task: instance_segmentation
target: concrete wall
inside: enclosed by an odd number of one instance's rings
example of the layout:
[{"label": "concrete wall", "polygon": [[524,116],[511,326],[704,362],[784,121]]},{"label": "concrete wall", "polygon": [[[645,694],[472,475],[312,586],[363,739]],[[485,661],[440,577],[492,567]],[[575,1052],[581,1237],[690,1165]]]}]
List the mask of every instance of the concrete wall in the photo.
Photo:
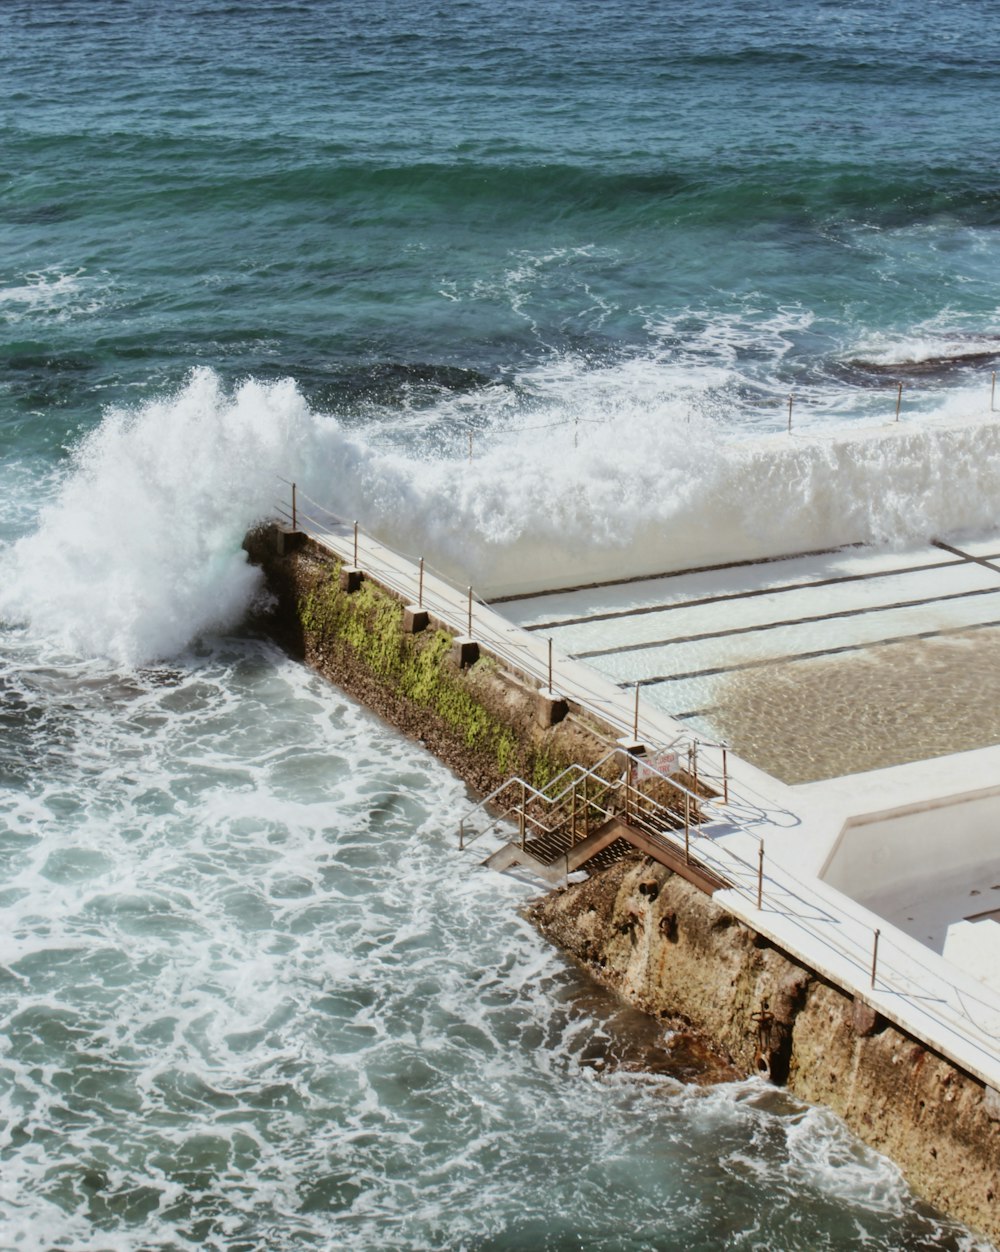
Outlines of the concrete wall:
[{"label": "concrete wall", "polygon": [[909,930],[900,913],[918,901],[940,900],[961,890],[964,885],[988,879],[992,884],[1000,873],[1000,786],[922,802],[848,819],[821,872],[822,879],[873,911]]}]

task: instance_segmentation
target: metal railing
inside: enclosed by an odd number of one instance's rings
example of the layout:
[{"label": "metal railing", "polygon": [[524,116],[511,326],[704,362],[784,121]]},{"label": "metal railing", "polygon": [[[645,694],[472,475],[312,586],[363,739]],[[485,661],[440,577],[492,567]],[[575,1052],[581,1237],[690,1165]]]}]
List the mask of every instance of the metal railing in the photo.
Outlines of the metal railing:
[{"label": "metal railing", "polygon": [[[390,592],[428,612],[451,632],[476,634],[491,654],[548,691],[554,690],[622,736],[640,740],[656,755],[672,750],[695,755],[700,776],[723,796],[734,814],[740,813],[744,822],[789,827],[799,822],[795,815],[741,781],[738,788],[729,774],[726,744],[691,735],[684,727],[667,739],[649,723],[638,698],[640,685],[635,684],[635,702],[630,716],[624,713],[624,701],[611,702],[596,686],[588,683],[588,674],[601,683],[600,676],[585,665],[576,665],[571,690],[563,690],[553,658],[552,639],[546,639],[547,650],[536,649],[531,642],[513,638],[523,633],[484,599],[420,557],[376,540],[354,521],[348,521],[311,497],[293,481],[279,476],[278,480],[289,489],[289,498],[275,502],[275,515],[294,530],[299,531],[367,573]],[[407,566],[402,570],[385,559],[385,553]],[[604,739],[610,749],[618,746],[610,735]]]},{"label": "metal railing", "polygon": [[[764,841],[746,826],[708,786],[704,776],[688,771],[669,774],[618,746],[590,768],[571,764],[541,789],[519,777],[510,778],[472,808],[459,820],[459,848],[463,851],[488,832],[515,825],[522,851],[532,842],[570,851],[597,829],[600,822],[616,817],[666,843],[680,856],[704,865],[750,901],[759,901],[763,890]],[[755,866],[714,841],[722,833],[742,833],[761,850]]]},{"label": "metal railing", "polygon": [[[917,940],[895,939],[875,922],[880,920],[844,896],[842,908],[829,896],[841,896],[831,888],[823,892],[765,858],[765,842],[716,797],[693,789],[693,779],[663,774],[618,747],[590,769],[572,765],[540,790],[519,777],[511,779],[466,812],[459,824],[459,847],[465,849],[487,832],[507,831],[510,842],[530,851],[533,840],[551,849],[560,842],[568,852],[595,826],[594,819],[616,817],[669,845],[674,853],[714,873],[728,890],[756,910],[745,919],[765,931],[781,932],[780,941],[804,963],[831,978],[847,992],[874,1002],[887,1017],[946,1053],[955,1051],[941,1040],[941,1028],[964,1041],[972,1052],[957,1062],[1000,1074],[1000,997],[950,978],[932,965]],[[635,778],[636,766],[674,794],[674,801],[666,804]],[[756,846],[756,857],[749,860],[722,840],[734,834],[748,837]],[[558,847],[548,864],[558,864]]]},{"label": "metal railing", "polygon": [[[475,634],[494,656],[550,691],[556,677],[551,659],[551,640],[548,655],[536,656],[532,640],[519,641],[511,636],[522,633],[499,614],[469,586],[462,586],[426,561],[424,557],[403,552],[368,535],[356,522],[349,522],[308,495],[291,480],[279,478],[290,490],[290,500],[275,503],[275,514],[284,524],[316,541],[371,575],[376,581],[403,600],[426,610],[447,628],[460,634]],[[573,690],[561,693],[581,707],[596,716],[620,734],[643,734],[646,742],[663,751],[691,739],[682,727],[672,739],[666,740],[645,723],[638,708],[630,719],[623,715],[621,703],[608,701],[595,686],[588,684],[583,666],[573,679]],[[406,564],[405,570],[379,558],[386,553]],[[701,740],[702,747],[722,747]]]}]

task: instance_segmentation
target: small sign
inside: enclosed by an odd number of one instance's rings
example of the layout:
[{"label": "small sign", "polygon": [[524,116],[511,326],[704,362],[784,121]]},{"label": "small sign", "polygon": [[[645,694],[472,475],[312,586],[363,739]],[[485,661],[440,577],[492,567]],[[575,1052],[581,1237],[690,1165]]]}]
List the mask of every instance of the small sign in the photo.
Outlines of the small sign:
[{"label": "small sign", "polygon": [[670,776],[678,772],[681,767],[681,754],[674,750],[666,750],[636,761],[636,783],[659,775]]}]

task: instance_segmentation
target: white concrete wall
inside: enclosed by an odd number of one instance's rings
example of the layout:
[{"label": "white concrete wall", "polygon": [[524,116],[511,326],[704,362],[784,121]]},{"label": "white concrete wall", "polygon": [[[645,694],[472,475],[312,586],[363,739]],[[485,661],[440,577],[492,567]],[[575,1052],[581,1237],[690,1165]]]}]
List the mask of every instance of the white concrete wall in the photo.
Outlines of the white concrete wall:
[{"label": "white concrete wall", "polygon": [[848,819],[820,874],[828,883],[889,920],[916,901],[946,896],[965,883],[985,882],[982,908],[988,907],[991,897],[1000,893],[988,891],[992,884],[1000,881],[1000,785]]}]

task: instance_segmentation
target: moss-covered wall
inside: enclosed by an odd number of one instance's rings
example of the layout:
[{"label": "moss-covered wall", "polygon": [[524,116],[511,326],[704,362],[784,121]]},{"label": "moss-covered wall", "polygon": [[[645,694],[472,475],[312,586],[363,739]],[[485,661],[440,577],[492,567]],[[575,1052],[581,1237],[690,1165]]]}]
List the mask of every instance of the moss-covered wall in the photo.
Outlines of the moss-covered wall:
[{"label": "moss-covered wall", "polygon": [[537,691],[485,653],[473,666],[462,669],[452,652],[453,635],[433,621],[427,630],[414,634],[403,630],[403,606],[395,595],[367,577],[353,593],[340,588],[340,565],[329,553],[308,541],[281,554],[274,530],[267,528],[248,536],[246,546],[252,560],[263,567],[276,601],[271,621],[274,630],[290,650],[398,728],[422,741],[474,788],[484,795],[516,773],[540,788],[570,763],[595,764],[612,746],[611,731],[576,711],[555,727],[543,728],[536,721]]}]

